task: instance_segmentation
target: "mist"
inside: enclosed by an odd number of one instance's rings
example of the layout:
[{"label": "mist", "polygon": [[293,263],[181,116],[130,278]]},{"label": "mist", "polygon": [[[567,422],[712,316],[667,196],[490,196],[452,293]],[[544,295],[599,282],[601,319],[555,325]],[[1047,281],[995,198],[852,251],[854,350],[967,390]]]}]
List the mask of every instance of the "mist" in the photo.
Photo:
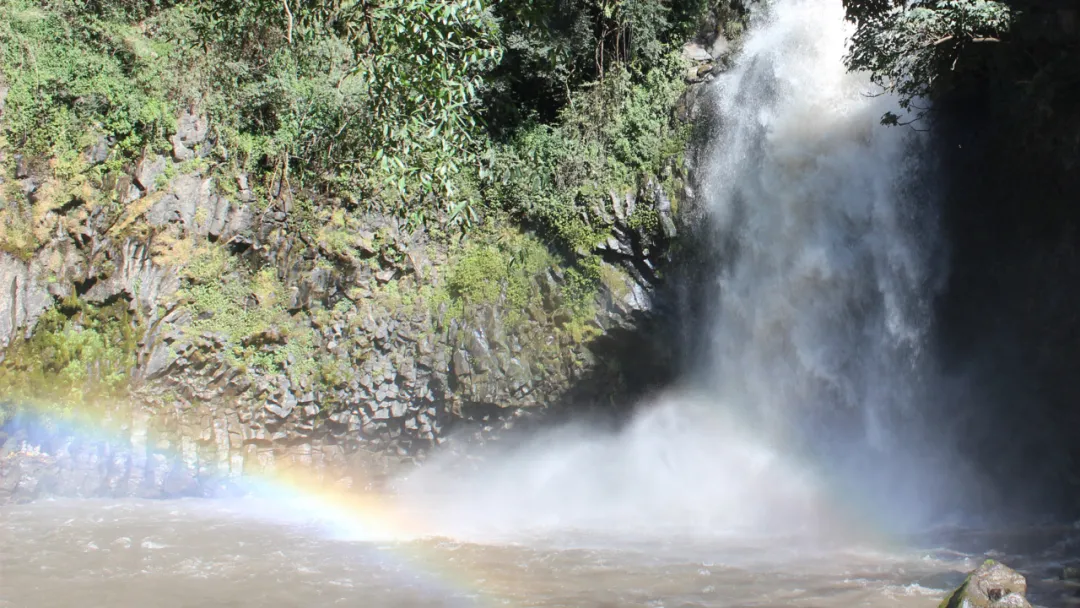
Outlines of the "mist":
[{"label": "mist", "polygon": [[897,109],[895,100],[875,90],[865,75],[848,73],[843,62],[848,28],[839,3],[816,0],[782,0],[760,11],[734,67],[711,84],[712,132],[700,187],[707,206],[710,243],[720,260],[713,280],[693,288],[706,290],[707,316],[691,333],[704,334],[705,349],[686,365],[680,385],[635,405],[633,419],[616,431],[574,422],[528,438],[475,451],[437,453],[427,464],[396,483],[406,500],[433,505],[436,528],[448,535],[484,538],[526,536],[563,529],[617,535],[828,536],[860,528],[903,532],[956,523],[974,516],[975,482],[937,424],[941,378],[927,346],[932,333],[932,303],[946,275],[947,255],[939,237],[932,147],[920,132],[882,127],[881,115]]}]

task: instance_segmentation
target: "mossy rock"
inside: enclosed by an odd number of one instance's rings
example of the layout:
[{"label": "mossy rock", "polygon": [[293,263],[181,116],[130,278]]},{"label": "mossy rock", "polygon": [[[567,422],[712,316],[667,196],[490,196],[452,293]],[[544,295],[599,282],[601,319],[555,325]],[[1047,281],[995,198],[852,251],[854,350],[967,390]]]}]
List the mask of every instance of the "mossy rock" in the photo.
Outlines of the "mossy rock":
[{"label": "mossy rock", "polygon": [[1027,583],[1024,576],[1001,563],[989,559],[970,573],[962,584],[939,604],[939,608],[1032,608],[1026,598]]}]

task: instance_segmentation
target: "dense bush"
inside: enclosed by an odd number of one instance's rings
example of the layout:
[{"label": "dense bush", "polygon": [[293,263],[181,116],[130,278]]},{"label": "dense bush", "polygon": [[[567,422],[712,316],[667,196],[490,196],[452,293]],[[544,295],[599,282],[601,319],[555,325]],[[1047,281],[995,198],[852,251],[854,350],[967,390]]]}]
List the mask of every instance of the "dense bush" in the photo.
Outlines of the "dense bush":
[{"label": "dense bush", "polygon": [[[100,135],[119,143],[108,168],[117,169],[150,146],[168,150],[166,137],[179,108],[196,105],[213,117],[216,169],[254,171],[256,191],[271,199],[285,187],[316,189],[365,207],[378,206],[408,214],[422,208],[457,217],[480,199],[479,187],[491,178],[492,156],[507,162],[506,145],[492,142],[488,126],[504,141],[524,142],[553,122],[552,134],[578,139],[573,122],[577,105],[603,100],[600,130],[622,130],[616,161],[633,170],[655,162],[630,157],[655,148],[659,117],[620,117],[622,105],[669,112],[644,95],[672,103],[672,53],[692,31],[707,5],[703,0],[516,0],[494,4],[479,0],[401,0],[317,2],[313,0],[206,0],[135,2],[128,0],[13,0],[0,7],[0,42],[3,46],[2,71],[10,87],[4,124],[8,141],[29,152],[50,157],[73,156]],[[647,122],[638,142],[631,122]],[[587,90],[599,82],[602,94]]]},{"label": "dense bush", "polygon": [[488,194],[515,214],[519,219],[536,227],[566,252],[587,251],[608,235],[592,221],[593,207],[609,206],[611,193],[621,195],[636,188],[638,176],[663,174],[666,162],[680,158],[688,135],[687,126],[674,121],[670,111],[685,87],[680,78],[682,61],[672,52],[664,58],[662,63],[644,75],[636,74],[627,66],[616,66],[598,86],[575,93],[554,124],[535,122],[524,127],[506,144],[497,147],[497,179]]},{"label": "dense bush", "polygon": [[494,115],[496,127],[514,126],[535,116],[546,121],[552,120],[583,84],[603,79],[611,71],[630,66],[639,74],[648,73],[652,68],[665,63],[668,52],[691,37],[712,3],[707,0],[510,0],[492,4],[500,21],[505,52],[500,66],[495,70],[488,110]]}]

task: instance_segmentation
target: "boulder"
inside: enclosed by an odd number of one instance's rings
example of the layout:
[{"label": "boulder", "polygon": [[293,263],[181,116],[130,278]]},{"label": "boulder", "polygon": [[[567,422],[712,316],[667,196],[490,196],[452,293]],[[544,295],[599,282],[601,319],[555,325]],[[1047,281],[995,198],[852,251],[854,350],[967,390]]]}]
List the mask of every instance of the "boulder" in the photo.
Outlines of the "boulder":
[{"label": "boulder", "polygon": [[962,585],[940,603],[939,608],[1032,608],[1026,598],[1027,584],[1025,577],[1011,568],[993,560],[987,560],[970,574]]},{"label": "boulder", "polygon": [[96,165],[104,162],[107,160],[109,153],[109,142],[105,136],[99,136],[96,142],[91,146],[87,152],[87,159],[89,163]]},{"label": "boulder", "polygon": [[685,60],[701,62],[711,60],[713,57],[711,53],[700,45],[693,42],[689,42],[684,45],[682,49],[682,56]]}]

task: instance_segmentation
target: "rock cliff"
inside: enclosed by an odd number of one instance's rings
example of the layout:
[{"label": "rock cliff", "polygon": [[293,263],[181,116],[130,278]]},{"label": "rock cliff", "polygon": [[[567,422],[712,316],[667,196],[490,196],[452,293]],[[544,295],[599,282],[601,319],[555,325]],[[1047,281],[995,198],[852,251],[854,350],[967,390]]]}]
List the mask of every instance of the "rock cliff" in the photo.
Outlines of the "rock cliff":
[{"label": "rock cliff", "polygon": [[[353,465],[384,473],[393,463],[416,461],[454,433],[482,441],[515,424],[568,405],[605,404],[664,379],[674,364],[666,326],[652,314],[675,250],[681,223],[676,211],[693,209],[692,187],[676,194],[676,205],[655,179],[644,175],[636,191],[610,193],[608,208],[593,208],[591,219],[612,235],[585,256],[600,278],[599,285],[581,285],[559,257],[535,237],[492,215],[465,238],[385,213],[366,211],[279,183],[276,192],[255,192],[242,172],[223,180],[206,162],[215,142],[213,124],[196,110],[188,110],[172,125],[171,150],[148,150],[136,164],[116,170],[108,164],[114,142],[98,137],[69,168],[57,168],[57,159],[23,158],[9,147],[0,206],[8,229],[0,237],[0,391],[8,419],[0,438],[0,499],[26,500],[44,494],[156,496],[213,492],[224,481],[284,460],[325,470]],[[109,437],[90,437],[69,428],[41,426],[59,408],[111,422]],[[686,120],[697,101],[696,91],[682,108]]]}]

